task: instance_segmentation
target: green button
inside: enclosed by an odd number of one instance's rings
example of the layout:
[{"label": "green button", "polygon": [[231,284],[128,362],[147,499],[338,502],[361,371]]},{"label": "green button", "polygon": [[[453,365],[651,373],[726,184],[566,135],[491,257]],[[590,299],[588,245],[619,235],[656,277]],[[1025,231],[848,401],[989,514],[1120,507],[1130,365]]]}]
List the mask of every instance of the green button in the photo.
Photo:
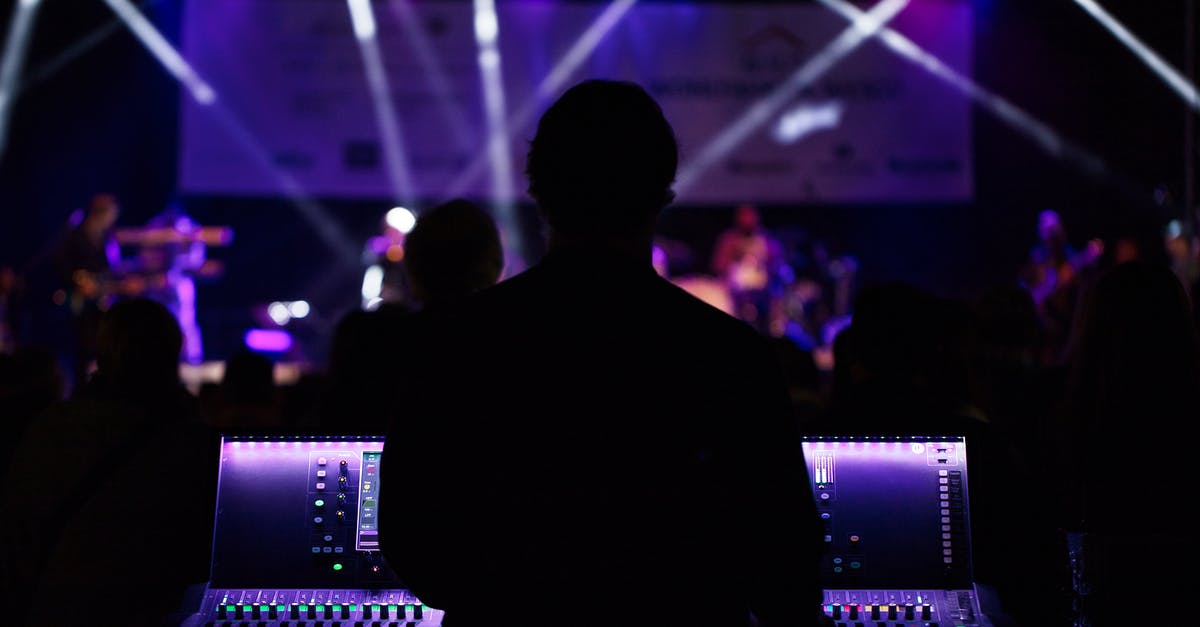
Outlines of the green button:
[{"label": "green button", "polygon": [[315,501],[314,505],[318,507],[322,507],[326,504],[323,500],[319,499]]},{"label": "green button", "polygon": [[340,571],[343,569],[343,565],[339,563],[335,563],[332,567],[334,571]]},{"label": "green button", "polygon": [[226,612],[234,612],[236,608],[235,607],[234,605],[230,604],[225,606]]}]

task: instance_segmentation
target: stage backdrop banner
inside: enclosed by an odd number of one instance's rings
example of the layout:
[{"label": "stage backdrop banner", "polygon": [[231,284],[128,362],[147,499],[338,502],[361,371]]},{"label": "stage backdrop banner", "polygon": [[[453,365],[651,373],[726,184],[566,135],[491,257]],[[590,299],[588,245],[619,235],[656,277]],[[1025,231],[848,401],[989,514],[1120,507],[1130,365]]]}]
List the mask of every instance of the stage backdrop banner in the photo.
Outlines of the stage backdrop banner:
[{"label": "stage backdrop banner", "polygon": [[[588,77],[627,79],[643,84],[658,99],[679,137],[682,153],[678,204],[968,202],[973,194],[971,103],[956,90],[875,40],[866,40],[801,89],[782,91],[789,78],[810,67],[850,25],[844,18],[817,4],[552,2],[547,0],[497,2],[496,56],[480,52],[472,2],[374,1],[372,21],[353,21],[346,2],[327,0],[190,0],[184,10],[182,54],[218,95],[212,104],[200,104],[182,91],[180,183],[191,194],[372,198],[417,203],[461,196],[487,201],[525,201],[524,156],[541,112],[569,86]],[[972,16],[967,2],[924,2],[908,6],[890,25],[958,72],[970,76]],[[497,70],[500,92],[486,98],[481,59]],[[751,124],[766,98],[779,104]],[[489,120],[505,120],[506,129],[491,132]]]}]

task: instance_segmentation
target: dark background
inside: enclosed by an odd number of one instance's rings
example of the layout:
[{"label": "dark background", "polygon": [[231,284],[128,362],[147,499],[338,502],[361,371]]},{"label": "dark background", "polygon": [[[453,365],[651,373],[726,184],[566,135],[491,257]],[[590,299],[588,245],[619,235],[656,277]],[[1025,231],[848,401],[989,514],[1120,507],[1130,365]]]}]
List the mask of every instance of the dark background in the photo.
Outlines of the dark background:
[{"label": "dark background", "polygon": [[[1189,113],[1181,99],[1072,0],[957,0],[975,5],[974,78],[1106,162],[1108,175],[1097,179],[1049,156],[1033,142],[981,108],[974,107],[975,201],[963,204],[839,206],[762,206],[766,224],[778,229],[801,229],[858,259],[862,283],[904,278],[951,297],[969,298],[991,284],[1013,280],[1036,237],[1036,214],[1045,207],[1060,210],[1072,241],[1136,234],[1156,244],[1168,219],[1185,219],[1187,124]],[[53,279],[45,259],[70,214],[98,191],[114,192],[123,204],[119,226],[141,225],[176,197],[178,86],[101,0],[45,0],[40,10],[12,112],[8,144],[0,158],[0,263],[21,270],[26,286],[20,332],[24,341],[61,345],[66,312],[52,304]],[[210,257],[226,262],[226,274],[200,283],[198,305],[208,358],[221,359],[238,347],[242,333],[255,324],[253,310],[272,300],[308,299],[314,315],[292,328],[300,340],[296,359],[321,361],[332,321],[358,304],[361,270],[341,263],[284,198],[179,198],[201,224],[233,226],[233,246],[209,249]],[[1104,0],[1100,3],[1173,66],[1186,71],[1188,0]],[[703,271],[716,233],[729,223],[732,207],[674,206],[662,217],[661,234],[689,245],[698,267],[678,259],[673,272]],[[352,238],[361,242],[376,233],[389,201],[321,199]],[[169,39],[177,43],[183,0],[150,0],[138,3]],[[537,221],[530,206],[522,206],[535,257],[538,253]],[[5,0],[0,6],[5,33],[16,2]]]}]

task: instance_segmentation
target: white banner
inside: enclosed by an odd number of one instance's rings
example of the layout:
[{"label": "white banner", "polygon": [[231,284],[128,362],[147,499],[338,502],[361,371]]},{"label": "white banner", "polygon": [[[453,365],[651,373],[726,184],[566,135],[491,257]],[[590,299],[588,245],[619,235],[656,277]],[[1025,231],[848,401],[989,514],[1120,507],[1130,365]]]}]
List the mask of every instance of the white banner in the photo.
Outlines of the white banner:
[{"label": "white banner", "polygon": [[[180,179],[184,192],[203,194],[357,197],[417,201],[458,195],[486,200],[525,201],[524,154],[541,111],[566,88],[583,78],[621,78],[643,83],[659,101],[680,138],[685,182],[677,203],[796,202],[849,203],[971,200],[973,192],[970,103],[950,87],[872,39],[853,50],[731,144],[715,151],[712,142],[819,55],[850,25],[844,18],[818,5],[511,1],[497,1],[502,102],[508,127],[510,181],[497,181],[493,173],[506,171],[487,150],[489,134],[472,3],[393,0],[372,2],[377,42],[388,98],[377,104],[347,3],[336,0],[191,0],[184,9],[183,55],[217,92],[216,103],[202,106],[182,92]],[[970,76],[972,23],[969,2],[913,2],[890,24],[960,73]],[[697,156],[717,156],[697,169]]]}]

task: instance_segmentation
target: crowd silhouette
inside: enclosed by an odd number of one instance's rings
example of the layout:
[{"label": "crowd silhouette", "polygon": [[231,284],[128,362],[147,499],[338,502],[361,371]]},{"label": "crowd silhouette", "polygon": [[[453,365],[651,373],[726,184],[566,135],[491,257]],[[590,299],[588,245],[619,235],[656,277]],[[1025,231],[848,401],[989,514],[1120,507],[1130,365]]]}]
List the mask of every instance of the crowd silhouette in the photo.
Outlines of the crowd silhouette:
[{"label": "crowd silhouette", "polygon": [[[679,148],[670,123],[643,87],[622,81],[586,80],[565,91],[541,117],[527,155],[528,191],[545,225],[546,254],[527,269],[507,274],[500,230],[488,211],[466,199],[448,199],[422,212],[403,242],[406,301],[352,307],[338,319],[322,368],[294,385],[277,382],[270,357],[247,349],[226,359],[223,379],[191,393],[179,378],[184,336],[169,309],[146,297],[116,297],[66,269],[62,279],[72,284],[81,361],[62,365],[50,349],[4,337],[0,345],[0,409],[6,497],[0,517],[0,591],[29,609],[66,599],[97,606],[137,589],[122,624],[175,625],[188,610],[186,592],[208,576],[219,434],[252,431],[386,434],[397,460],[382,467],[382,548],[421,600],[446,612],[446,627],[524,623],[522,613],[497,611],[518,601],[535,606],[545,624],[586,627],[613,623],[608,605],[658,626],[769,627],[826,624],[818,578],[822,534],[799,445],[800,434],[886,435],[919,432],[964,435],[969,448],[974,566],[996,627],[1101,627],[1136,624],[1143,609],[1129,599],[1185,598],[1197,550],[1185,498],[1191,473],[1184,435],[1200,412],[1200,340],[1194,303],[1196,262],[1176,253],[1178,233],[1164,240],[1162,255],[1089,241],[1074,249],[1057,214],[1044,212],[1029,267],[1014,269],[1011,282],[980,287],[974,298],[949,297],[911,282],[864,283],[839,310],[848,320],[831,335],[831,357],[821,356],[814,328],[791,334],[760,297],[772,288],[756,282],[738,303],[754,310],[757,322],[715,308],[672,283],[656,253],[658,217],[672,203]],[[72,239],[98,272],[116,209],[112,197],[100,196]],[[716,255],[725,273],[736,248],[729,238]],[[413,493],[422,495],[422,516],[404,512]],[[10,616],[5,624],[46,624],[26,616]]]}]

